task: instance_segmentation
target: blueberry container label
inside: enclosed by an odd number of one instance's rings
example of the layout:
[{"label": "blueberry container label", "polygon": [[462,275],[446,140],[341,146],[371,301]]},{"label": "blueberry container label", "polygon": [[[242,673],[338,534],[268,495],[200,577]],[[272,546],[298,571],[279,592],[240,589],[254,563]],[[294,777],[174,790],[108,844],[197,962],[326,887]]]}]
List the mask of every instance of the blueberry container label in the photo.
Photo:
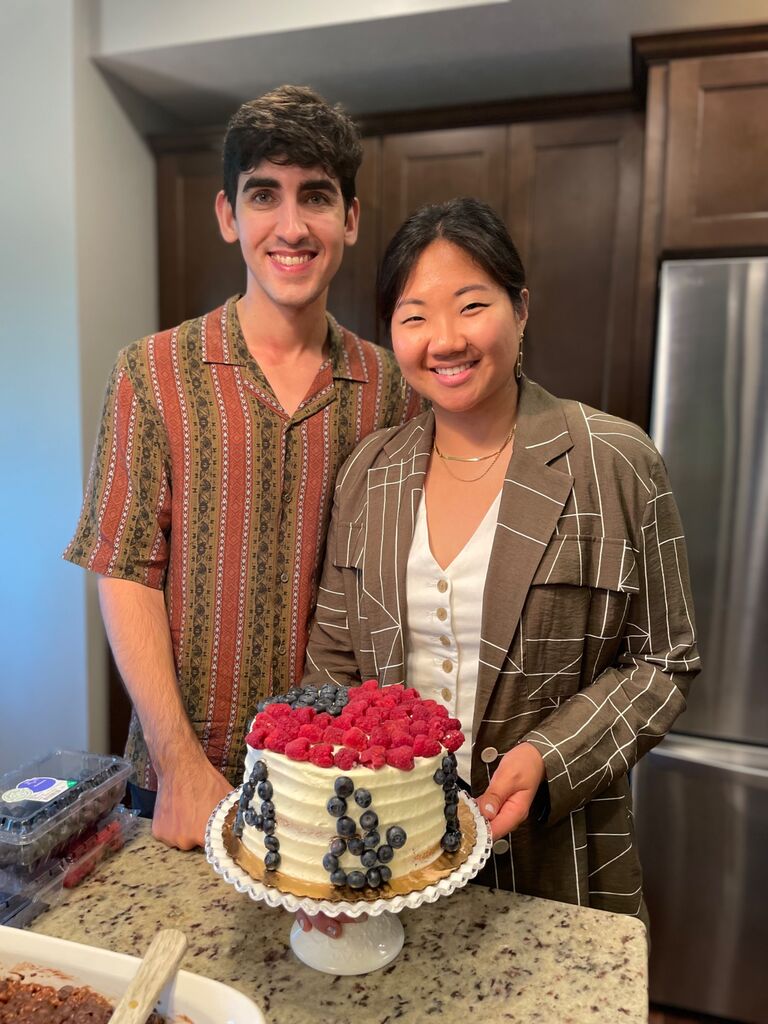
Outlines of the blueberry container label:
[{"label": "blueberry container label", "polygon": [[76,780],[64,780],[48,777],[34,777],[20,782],[13,788],[6,791],[0,795],[0,801],[10,804],[19,803],[25,801],[33,801],[46,804],[77,784]]}]

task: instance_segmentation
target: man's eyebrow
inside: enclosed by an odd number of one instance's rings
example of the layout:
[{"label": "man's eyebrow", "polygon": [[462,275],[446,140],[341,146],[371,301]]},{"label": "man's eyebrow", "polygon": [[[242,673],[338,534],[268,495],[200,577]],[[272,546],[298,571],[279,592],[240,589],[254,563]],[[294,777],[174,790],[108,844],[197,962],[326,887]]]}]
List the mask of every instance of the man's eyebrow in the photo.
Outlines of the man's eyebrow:
[{"label": "man's eyebrow", "polygon": [[245,193],[254,189],[265,188],[280,189],[280,184],[277,179],[265,177],[258,177],[254,175],[246,179],[242,186],[241,193]]},{"label": "man's eyebrow", "polygon": [[338,194],[340,190],[334,182],[329,178],[318,178],[305,180],[300,182],[299,187],[299,191],[324,191],[334,194]]}]

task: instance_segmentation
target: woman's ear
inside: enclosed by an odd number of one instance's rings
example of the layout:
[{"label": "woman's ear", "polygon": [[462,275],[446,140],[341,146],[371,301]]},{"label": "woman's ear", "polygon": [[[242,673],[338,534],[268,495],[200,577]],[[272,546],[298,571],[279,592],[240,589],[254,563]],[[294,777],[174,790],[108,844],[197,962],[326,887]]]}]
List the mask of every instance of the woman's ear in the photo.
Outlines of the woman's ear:
[{"label": "woman's ear", "polygon": [[231,205],[224,191],[220,190],[217,194],[215,201],[215,210],[221,235],[224,240],[229,243],[233,243],[239,241],[238,227],[235,215]]},{"label": "woman's ear", "polygon": [[521,333],[524,332],[528,317],[529,307],[529,292],[527,288],[523,288],[520,292],[519,300],[515,308],[520,324]]}]

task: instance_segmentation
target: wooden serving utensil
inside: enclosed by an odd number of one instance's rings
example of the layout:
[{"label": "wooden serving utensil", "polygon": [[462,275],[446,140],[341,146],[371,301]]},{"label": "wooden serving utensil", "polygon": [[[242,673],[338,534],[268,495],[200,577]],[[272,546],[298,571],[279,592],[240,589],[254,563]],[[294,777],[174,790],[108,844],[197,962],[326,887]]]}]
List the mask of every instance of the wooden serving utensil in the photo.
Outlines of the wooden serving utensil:
[{"label": "wooden serving utensil", "polygon": [[176,971],[187,946],[187,938],[181,931],[173,929],[163,929],[156,934],[139,966],[136,974],[118,1003],[110,1020],[110,1024],[144,1024],[154,1007],[159,994]]}]

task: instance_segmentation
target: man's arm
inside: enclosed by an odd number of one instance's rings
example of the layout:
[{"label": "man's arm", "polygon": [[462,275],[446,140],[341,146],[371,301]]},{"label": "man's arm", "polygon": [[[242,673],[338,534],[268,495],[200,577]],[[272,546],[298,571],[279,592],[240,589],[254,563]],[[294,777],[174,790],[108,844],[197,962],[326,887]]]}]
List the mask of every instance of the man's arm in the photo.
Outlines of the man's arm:
[{"label": "man's arm", "polygon": [[203,844],[206,824],[214,807],[233,787],[209,762],[190,723],[182,703],[177,680],[166,608],[162,591],[123,579],[101,576],[97,584],[103,618],[116,663],[137,712],[158,778],[158,791],[152,834],[169,845],[185,850]]}]

